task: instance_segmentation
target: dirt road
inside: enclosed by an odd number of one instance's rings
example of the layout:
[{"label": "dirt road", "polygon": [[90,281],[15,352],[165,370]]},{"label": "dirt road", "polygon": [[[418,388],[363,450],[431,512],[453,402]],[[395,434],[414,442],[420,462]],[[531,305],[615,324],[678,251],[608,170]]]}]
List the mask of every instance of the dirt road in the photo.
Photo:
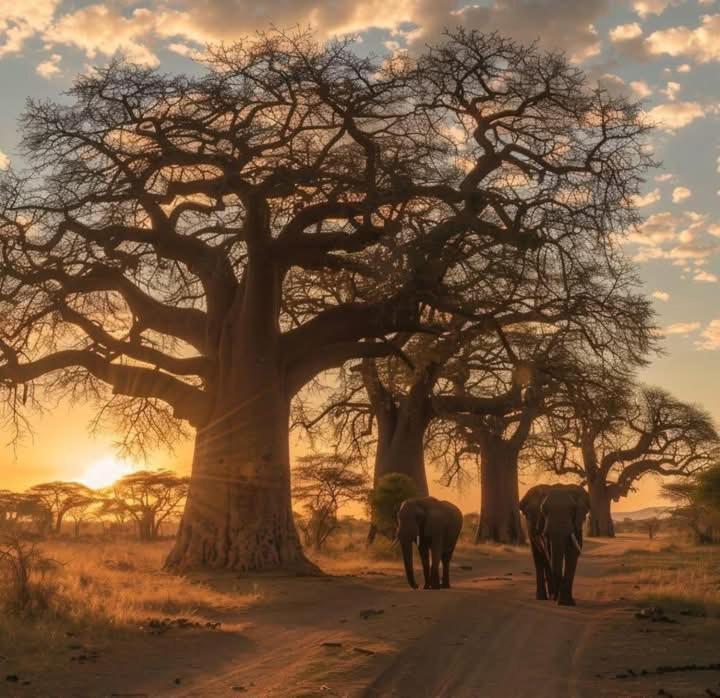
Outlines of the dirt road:
[{"label": "dirt road", "polygon": [[327,577],[290,579],[263,577],[240,580],[257,591],[257,601],[245,609],[224,613],[221,632],[181,631],[114,644],[92,667],[77,667],[63,678],[62,691],[44,693],[17,690],[17,695],[97,696],[276,696],[282,698],[309,696],[447,698],[560,698],[616,696],[708,696],[707,689],[720,691],[720,672],[653,673],[657,665],[720,662],[718,620],[687,618],[680,623],[651,625],[635,619],[623,587],[613,585],[604,573],[617,562],[623,541],[588,544],[580,565],[576,591],[579,606],[568,608],[533,600],[534,584],[529,553],[500,549],[462,551],[456,558],[453,590],[413,591],[406,587],[397,566],[389,565]]}]

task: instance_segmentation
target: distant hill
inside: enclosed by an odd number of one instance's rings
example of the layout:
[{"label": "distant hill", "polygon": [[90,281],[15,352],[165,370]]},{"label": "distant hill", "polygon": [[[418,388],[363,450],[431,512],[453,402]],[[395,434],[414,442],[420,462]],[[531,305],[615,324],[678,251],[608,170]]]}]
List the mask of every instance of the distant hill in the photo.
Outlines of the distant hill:
[{"label": "distant hill", "polygon": [[620,522],[626,519],[630,519],[633,521],[637,521],[652,518],[668,518],[670,515],[671,507],[648,507],[634,511],[623,511],[613,512],[612,516],[615,521]]}]

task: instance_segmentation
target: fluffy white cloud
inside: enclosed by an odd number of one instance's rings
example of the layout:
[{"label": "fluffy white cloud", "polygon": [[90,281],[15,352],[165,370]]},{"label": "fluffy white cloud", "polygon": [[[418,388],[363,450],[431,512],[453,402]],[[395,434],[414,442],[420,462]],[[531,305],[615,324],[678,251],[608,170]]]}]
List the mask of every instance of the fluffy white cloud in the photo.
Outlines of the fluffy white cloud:
[{"label": "fluffy white cloud", "polygon": [[702,270],[704,271],[698,271],[693,278],[693,280],[698,282],[713,283],[718,283],[718,276],[712,273]]},{"label": "fluffy white cloud", "polygon": [[105,5],[90,5],[75,12],[64,15],[48,29],[44,36],[45,40],[51,44],[72,45],[80,49],[91,59],[95,58],[98,54],[109,57],[119,52],[125,55],[131,61],[143,65],[156,66],[159,62],[157,57],[143,42],[150,32],[155,29],[157,20],[156,14],[146,9],[136,9],[127,18]]},{"label": "fluffy white cloud", "polygon": [[683,56],[702,63],[713,61],[720,61],[720,14],[703,16],[701,25],[694,28],[683,26],[672,27],[654,32],[647,37],[644,44],[649,53],[657,55],[664,54],[672,56]]},{"label": "fluffy white cloud", "polygon": [[688,265],[700,266],[706,260],[720,251],[720,242],[707,234],[713,227],[708,225],[707,217],[691,211],[682,213],[662,212],[651,215],[634,231],[628,235],[626,239],[628,244],[637,245],[637,250],[633,256],[634,261],[641,263],[651,260],[665,259],[678,266],[692,270]]},{"label": "fluffy white cloud", "polygon": [[652,91],[647,82],[640,80],[638,81],[631,81],[629,85],[633,92],[638,98],[643,99],[651,95]]},{"label": "fluffy white cloud", "polygon": [[661,127],[667,130],[674,130],[688,126],[694,121],[705,116],[705,110],[698,102],[674,102],[672,103],[660,104],[649,110],[647,114],[650,120],[656,123]]},{"label": "fluffy white cloud", "polygon": [[37,65],[36,70],[37,74],[46,79],[50,79],[55,75],[59,73],[60,69],[59,65],[62,58],[60,54],[52,54],[48,59]]},{"label": "fluffy white cloud", "polygon": [[663,328],[662,333],[666,335],[687,335],[698,330],[700,327],[700,322],[677,322],[679,323],[674,323]]},{"label": "fluffy white cloud", "polygon": [[672,193],[672,199],[673,203],[679,203],[687,199],[692,195],[692,191],[688,188],[683,186],[675,187]]},{"label": "fluffy white cloud", "polygon": [[10,160],[8,156],[3,152],[0,149],[0,170],[4,170],[8,168],[10,165]]},{"label": "fluffy white cloud", "polygon": [[5,55],[19,52],[29,38],[43,31],[50,23],[59,4],[60,0],[1,0],[0,5],[0,57]]},{"label": "fluffy white cloud", "polygon": [[654,204],[661,200],[661,196],[659,188],[657,188],[652,191],[644,195],[635,197],[633,202],[635,206],[640,208]]},{"label": "fluffy white cloud", "polygon": [[640,25],[636,22],[632,23],[619,25],[610,30],[609,35],[611,41],[613,42],[626,41],[640,37],[643,33]]},{"label": "fluffy white cloud", "polygon": [[657,290],[659,291],[655,291],[650,295],[654,298],[662,302],[668,302],[670,298],[670,294],[666,292]]},{"label": "fluffy white cloud", "polygon": [[701,339],[696,342],[696,346],[700,349],[709,351],[720,350],[720,319],[716,319],[709,322],[707,326],[703,330],[700,335]]}]

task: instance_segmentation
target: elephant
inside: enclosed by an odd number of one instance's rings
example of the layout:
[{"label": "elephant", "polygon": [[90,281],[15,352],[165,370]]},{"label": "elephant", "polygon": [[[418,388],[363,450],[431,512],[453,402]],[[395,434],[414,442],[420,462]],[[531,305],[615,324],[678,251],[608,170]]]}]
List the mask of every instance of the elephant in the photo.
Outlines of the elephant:
[{"label": "elephant", "polygon": [[536,598],[540,600],[553,599],[560,605],[575,605],[573,594],[573,583],[578,560],[582,550],[582,529],[584,520],[590,509],[590,499],[585,489],[577,485],[559,485],[539,485],[530,489],[520,501],[519,508],[526,518],[536,574]]},{"label": "elephant", "polygon": [[[449,569],[451,558],[462,528],[463,518],[461,510],[450,502],[439,500],[433,497],[411,498],[402,502],[397,517],[398,522],[396,538],[401,547],[408,584],[414,589],[418,588],[414,575],[412,544],[417,542],[423,569],[425,589],[450,588]],[[439,566],[441,560],[443,567],[442,584],[439,575]]]}]

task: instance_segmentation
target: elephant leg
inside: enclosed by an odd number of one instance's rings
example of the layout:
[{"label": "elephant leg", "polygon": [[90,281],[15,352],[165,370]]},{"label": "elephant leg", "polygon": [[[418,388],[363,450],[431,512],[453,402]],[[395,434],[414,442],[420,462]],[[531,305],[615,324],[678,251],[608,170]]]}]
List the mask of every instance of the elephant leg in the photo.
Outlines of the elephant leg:
[{"label": "elephant leg", "polygon": [[538,547],[536,542],[532,540],[531,547],[536,575],[536,600],[547,600],[548,596],[546,586],[546,564],[544,554]]},{"label": "elephant leg", "polygon": [[566,553],[565,560],[565,568],[560,593],[558,597],[558,605],[575,605],[573,594],[573,583],[579,555],[573,548]]},{"label": "elephant leg", "polygon": [[440,588],[440,584],[439,567],[442,555],[442,546],[441,541],[433,538],[431,545],[431,569],[430,582],[431,588],[435,589]]},{"label": "elephant leg", "polygon": [[457,538],[454,543],[444,552],[442,557],[443,569],[443,573],[442,588],[450,588],[450,565],[454,552],[456,546]]},{"label": "elephant leg", "polygon": [[423,540],[419,547],[419,553],[421,560],[423,570],[424,582],[424,589],[427,589],[431,588],[430,559],[428,545]]}]

